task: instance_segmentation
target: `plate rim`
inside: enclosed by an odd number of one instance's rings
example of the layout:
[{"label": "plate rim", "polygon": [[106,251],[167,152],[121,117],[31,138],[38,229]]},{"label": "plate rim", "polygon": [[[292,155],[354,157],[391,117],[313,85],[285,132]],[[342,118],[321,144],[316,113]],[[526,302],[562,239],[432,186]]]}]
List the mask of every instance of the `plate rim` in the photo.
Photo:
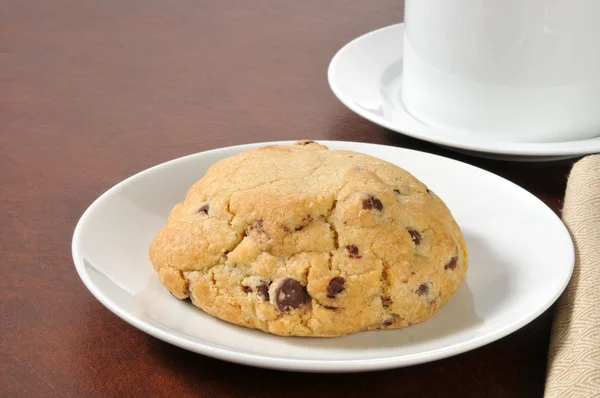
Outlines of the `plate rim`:
[{"label": "plate rim", "polygon": [[[372,371],[397,368],[430,362],[464,353],[496,341],[520,329],[537,318],[553,304],[563,292],[571,278],[575,262],[575,250],[570,234],[562,221],[545,203],[525,189],[505,178],[473,165],[450,158],[416,150],[386,145],[350,141],[328,140],[317,140],[324,145],[347,145],[359,147],[364,146],[389,148],[416,153],[420,156],[430,156],[443,159],[477,169],[492,178],[503,180],[538,202],[562,231],[570,243],[569,248],[570,266],[567,277],[561,286],[550,299],[536,310],[505,326],[479,337],[444,347],[411,354],[378,358],[331,360],[276,357],[272,355],[261,355],[240,351],[207,341],[194,341],[167,332],[130,314],[106,296],[94,283],[88,273],[79,249],[83,237],[81,232],[87,220],[101,203],[115,191],[138,178],[150,173],[156,169],[168,166],[195,157],[222,152],[241,151],[266,145],[290,145],[294,140],[280,141],[258,142],[217,148],[205,151],[193,153],[163,162],[133,174],[109,188],[91,203],[80,217],[74,230],[71,244],[72,256],[77,273],[87,289],[101,304],[128,324],[160,340],[190,351],[218,359],[249,366],[290,371],[332,373]],[[355,147],[351,150],[361,150]]]},{"label": "plate rim", "polygon": [[[327,77],[330,88],[338,100],[349,109],[361,117],[373,123],[388,129],[396,133],[451,148],[457,148],[470,151],[496,154],[501,155],[508,155],[538,157],[553,156],[580,156],[600,152],[600,136],[589,139],[574,141],[567,141],[540,143],[503,141],[478,142],[470,143],[458,138],[448,139],[438,136],[430,136],[426,134],[416,132],[405,126],[398,126],[362,109],[351,102],[337,83],[334,69],[338,66],[340,59],[350,48],[371,37],[380,34],[384,31],[397,29],[404,32],[404,23],[397,23],[372,30],[357,37],[346,43],[335,54],[328,65]],[[563,148],[558,145],[578,144],[594,140],[599,142],[595,145],[588,148]],[[429,129],[443,130],[437,127],[429,126],[415,119],[406,112],[409,117]]]}]

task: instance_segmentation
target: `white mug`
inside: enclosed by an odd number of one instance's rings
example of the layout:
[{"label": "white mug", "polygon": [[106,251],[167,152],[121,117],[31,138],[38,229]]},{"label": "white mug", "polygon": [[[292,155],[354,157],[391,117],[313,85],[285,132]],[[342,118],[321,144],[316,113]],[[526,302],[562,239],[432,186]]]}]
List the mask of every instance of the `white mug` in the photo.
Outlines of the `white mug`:
[{"label": "white mug", "polygon": [[488,136],[493,139],[536,142],[571,141],[600,136],[600,0],[406,0],[402,100],[407,111],[414,117],[424,123],[437,127]]}]

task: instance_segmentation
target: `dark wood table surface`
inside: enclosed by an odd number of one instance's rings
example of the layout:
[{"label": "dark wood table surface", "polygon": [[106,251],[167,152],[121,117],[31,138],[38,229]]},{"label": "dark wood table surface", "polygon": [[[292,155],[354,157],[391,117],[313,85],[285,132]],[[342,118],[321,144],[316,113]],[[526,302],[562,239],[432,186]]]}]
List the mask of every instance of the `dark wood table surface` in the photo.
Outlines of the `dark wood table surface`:
[{"label": "dark wood table surface", "polygon": [[0,0],[0,397],[172,396],[237,397],[331,397],[335,396],[414,397],[535,397],[543,394],[552,310],[510,336],[471,352],[420,366],[360,374],[304,374],[258,369],[228,363],[191,353],[144,334],[113,315],[85,289],[72,264],[70,245],[76,221],[91,202],[115,183],[152,165],[187,154],[223,146],[270,140],[305,138],[372,142],[411,148],[455,158],[497,173],[529,190],[558,212],[571,162],[527,164],[485,160],[460,154],[388,131],[353,114],[332,95],[326,80],[327,65],[336,51],[348,41],[368,31],[403,20],[403,3],[398,0],[314,0],[292,1],[256,0],[63,0],[42,1]]}]

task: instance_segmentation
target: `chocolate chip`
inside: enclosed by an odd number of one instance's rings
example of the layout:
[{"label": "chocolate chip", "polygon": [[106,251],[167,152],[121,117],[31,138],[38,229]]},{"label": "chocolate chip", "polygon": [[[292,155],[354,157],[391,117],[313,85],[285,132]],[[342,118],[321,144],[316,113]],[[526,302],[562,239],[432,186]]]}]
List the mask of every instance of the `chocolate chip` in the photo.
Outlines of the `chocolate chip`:
[{"label": "chocolate chip", "polygon": [[370,198],[365,199],[362,201],[362,205],[363,209],[367,209],[369,210],[374,208],[375,209],[379,211],[383,211],[383,205],[381,201],[373,196],[368,197]]},{"label": "chocolate chip", "polygon": [[256,287],[258,295],[265,301],[269,301],[269,284],[265,281],[264,281],[259,284]]},{"label": "chocolate chip", "polygon": [[415,291],[415,293],[419,295],[419,296],[426,295],[429,293],[430,288],[430,284],[426,283],[421,283]]},{"label": "chocolate chip", "polygon": [[300,231],[302,230],[309,225],[312,221],[313,220],[311,215],[307,215],[302,219],[302,223],[299,225],[295,227],[295,231]]},{"label": "chocolate chip", "polygon": [[392,317],[383,322],[383,325],[386,326],[391,326],[395,321],[398,316],[395,314],[393,314]]},{"label": "chocolate chip", "polygon": [[282,230],[285,232],[289,232],[289,228],[286,226],[282,226]]},{"label": "chocolate chip", "polygon": [[209,209],[209,203],[207,202],[205,203],[204,203],[199,207],[198,212],[200,214],[206,214],[207,216]]},{"label": "chocolate chip", "polygon": [[408,232],[410,235],[412,239],[412,240],[415,244],[416,245],[420,245],[421,240],[421,236],[418,231],[412,230],[408,230]]},{"label": "chocolate chip", "polygon": [[453,256],[450,260],[444,267],[445,270],[449,270],[447,269],[453,270],[456,268],[457,264],[457,260],[458,260],[457,256]]},{"label": "chocolate chip", "polygon": [[376,210],[381,211],[383,210],[383,205],[381,201],[379,199],[373,198],[373,206]]},{"label": "chocolate chip", "polygon": [[275,298],[278,309],[283,312],[294,308],[298,308],[308,300],[308,295],[304,286],[297,280],[290,278],[285,278],[275,292]]},{"label": "chocolate chip", "polygon": [[359,255],[359,249],[354,245],[349,245],[345,247],[348,253],[348,257],[356,259],[359,259],[363,257]]},{"label": "chocolate chip", "polygon": [[264,224],[262,219],[259,219],[254,222],[247,228],[247,232],[250,231],[254,230],[258,233],[263,234],[266,239],[271,239],[270,235],[265,231],[263,226]]},{"label": "chocolate chip", "polygon": [[341,293],[344,289],[345,279],[342,277],[337,276],[337,277],[332,278],[327,287],[327,297],[331,298],[335,298],[337,294]]},{"label": "chocolate chip", "polygon": [[314,141],[310,140],[300,140],[302,141],[298,141],[294,144],[304,146],[312,143],[316,143]]},{"label": "chocolate chip", "polygon": [[382,299],[382,303],[384,307],[388,307],[392,305],[393,304],[393,300],[388,296],[383,296]]},{"label": "chocolate chip", "polygon": [[256,276],[252,276],[245,279],[242,283],[242,288],[245,293],[254,293],[258,295],[258,297],[265,301],[269,301],[269,288],[270,282],[268,279]]},{"label": "chocolate chip", "polygon": [[398,194],[400,194],[400,190],[396,189],[393,190],[393,191]]}]

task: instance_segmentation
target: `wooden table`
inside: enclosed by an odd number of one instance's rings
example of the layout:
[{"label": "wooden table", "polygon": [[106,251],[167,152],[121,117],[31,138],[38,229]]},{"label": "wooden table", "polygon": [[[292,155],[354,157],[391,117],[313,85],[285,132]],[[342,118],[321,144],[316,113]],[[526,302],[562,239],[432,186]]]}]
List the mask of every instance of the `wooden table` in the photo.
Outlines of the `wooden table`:
[{"label": "wooden table", "polygon": [[351,113],[332,94],[325,79],[328,63],[339,47],[360,34],[403,20],[403,3],[398,0],[314,0],[292,1],[256,0],[62,0],[42,1],[0,0],[0,397],[139,396],[271,397],[394,396],[529,397],[542,396],[551,320],[551,310],[516,333],[475,351],[424,365],[372,373],[337,375],[288,373],[234,365],[188,352],[146,335],[117,318],[92,297],[77,276],[69,253],[72,233],[79,216],[94,199],[117,182],[152,165],[187,154],[218,147],[260,141],[301,138],[363,141],[413,148],[459,159],[497,173],[528,189],[558,212],[571,162],[544,164],[506,163],[465,156],[385,130]]}]

